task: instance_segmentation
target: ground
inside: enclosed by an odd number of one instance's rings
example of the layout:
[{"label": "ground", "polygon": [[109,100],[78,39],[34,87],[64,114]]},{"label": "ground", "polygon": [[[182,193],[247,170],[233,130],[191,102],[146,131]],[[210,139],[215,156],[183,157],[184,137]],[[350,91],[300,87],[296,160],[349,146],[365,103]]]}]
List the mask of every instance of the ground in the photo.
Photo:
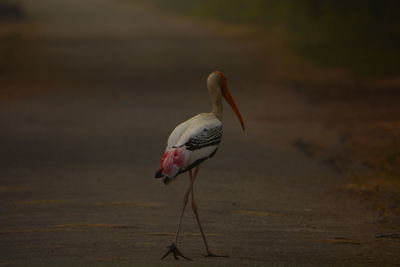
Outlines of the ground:
[{"label": "ground", "polygon": [[[0,264],[6,266],[174,266],[178,263],[171,258],[160,260],[174,236],[184,191],[189,183],[188,176],[182,174],[177,182],[167,186],[153,178],[169,134],[178,123],[198,113],[211,109],[204,80],[213,69],[224,71],[247,125],[244,133],[228,106],[225,111],[223,144],[214,158],[202,164],[195,188],[200,214],[212,250],[230,258],[206,258],[202,241],[192,211],[186,211],[179,247],[183,254],[195,260],[186,265],[200,266],[391,266],[400,264],[398,238],[384,238],[392,231],[381,227],[379,214],[341,188],[349,183],[338,169],[325,162],[308,142],[335,144],[341,138],[335,127],[331,128],[333,104],[305,97],[312,90],[283,80],[281,62],[275,62],[274,51],[261,50],[267,40],[231,31],[224,26],[165,13],[134,2],[106,0],[62,1],[39,0],[34,2],[24,1],[26,19],[2,23],[3,46],[11,45],[1,69],[0,116],[1,131],[0,194],[2,205],[0,217]],[[353,107],[344,105],[346,111]]]}]

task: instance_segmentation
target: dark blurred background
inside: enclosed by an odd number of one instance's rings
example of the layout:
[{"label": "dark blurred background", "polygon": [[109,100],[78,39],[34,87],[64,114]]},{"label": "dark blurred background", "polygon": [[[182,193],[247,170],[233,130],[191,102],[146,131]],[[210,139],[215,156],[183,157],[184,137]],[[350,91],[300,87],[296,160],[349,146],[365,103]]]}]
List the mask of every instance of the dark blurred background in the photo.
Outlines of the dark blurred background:
[{"label": "dark blurred background", "polygon": [[[398,245],[400,229],[400,21],[398,1],[270,0],[146,0],[0,0],[0,200],[3,204],[0,210],[0,265],[62,265],[159,266],[158,259],[173,236],[182,194],[187,186],[186,176],[169,188],[152,179],[169,134],[174,126],[191,116],[210,109],[205,80],[210,71],[219,70],[224,72],[245,119],[246,131],[242,133],[231,111],[227,107],[224,122],[224,141],[216,157],[205,164],[196,183],[200,209],[213,245],[234,257],[218,261],[199,259],[199,265],[241,266],[256,265],[309,266],[328,265],[371,266],[399,264]],[[183,238],[187,254],[199,255],[202,245],[194,223],[186,218]]]},{"label": "dark blurred background", "polygon": [[285,32],[286,44],[300,55],[323,66],[335,66],[348,68],[356,75],[361,75],[365,77],[388,76],[394,76],[399,75],[399,55],[398,51],[400,43],[400,19],[397,13],[399,2],[393,0],[377,1],[371,0],[367,1],[357,0],[348,1],[318,0],[297,1],[291,0],[278,1],[274,0],[252,1],[182,1],[176,0],[172,1],[152,0],[152,2],[163,8],[194,16],[213,18],[218,20],[257,27],[268,30],[279,28]]}]

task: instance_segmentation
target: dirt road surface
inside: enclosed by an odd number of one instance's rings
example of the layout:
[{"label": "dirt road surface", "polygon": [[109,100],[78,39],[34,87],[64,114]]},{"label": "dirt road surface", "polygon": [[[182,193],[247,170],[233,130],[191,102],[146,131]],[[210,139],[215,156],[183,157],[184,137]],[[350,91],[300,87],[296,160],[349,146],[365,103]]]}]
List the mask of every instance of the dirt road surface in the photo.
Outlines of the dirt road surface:
[{"label": "dirt road surface", "polygon": [[[15,26],[24,29],[14,37],[18,42],[15,65],[2,75],[2,92],[0,96],[0,199],[0,266],[308,266],[392,266],[400,264],[399,241],[376,238],[381,232],[376,214],[340,190],[344,179],[331,167],[305,155],[292,144],[303,135],[315,136],[332,134],[320,120],[323,112],[298,96],[289,85],[268,79],[266,75],[275,62],[265,63],[256,40],[237,39],[232,35],[221,33],[219,27],[163,13],[134,2],[106,0],[64,1],[36,0],[23,2],[27,19]],[[177,124],[195,114],[209,110],[210,106],[204,78],[216,69],[225,71],[246,123],[246,131],[242,132],[230,108],[225,108],[224,139],[216,156],[202,165],[195,187],[200,214],[212,249],[215,253],[226,254],[230,258],[205,258],[203,244],[190,208],[185,214],[179,247],[186,256],[193,258],[194,262],[175,262],[172,257],[160,260],[174,236],[184,191],[188,184],[188,177],[183,175],[170,186],[164,186],[161,181],[153,179],[169,133]]]}]

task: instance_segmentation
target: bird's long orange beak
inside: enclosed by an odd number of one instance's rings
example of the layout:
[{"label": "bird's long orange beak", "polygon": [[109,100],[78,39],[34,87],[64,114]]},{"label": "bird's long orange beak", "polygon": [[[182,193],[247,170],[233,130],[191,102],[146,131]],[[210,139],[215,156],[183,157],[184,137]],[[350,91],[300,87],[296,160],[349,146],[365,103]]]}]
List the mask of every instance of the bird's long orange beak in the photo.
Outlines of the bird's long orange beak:
[{"label": "bird's long orange beak", "polygon": [[244,122],[238,107],[235,101],[226,84],[225,83],[222,87],[222,94],[224,98],[228,103],[231,107],[232,109],[235,113],[238,119],[239,120],[243,130],[245,130],[245,127]]}]

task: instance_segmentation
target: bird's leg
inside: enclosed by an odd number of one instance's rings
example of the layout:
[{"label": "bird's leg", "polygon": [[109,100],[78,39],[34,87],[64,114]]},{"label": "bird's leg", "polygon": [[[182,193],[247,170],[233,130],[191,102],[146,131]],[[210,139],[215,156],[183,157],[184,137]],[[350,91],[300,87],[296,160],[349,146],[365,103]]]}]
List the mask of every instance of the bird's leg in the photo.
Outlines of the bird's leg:
[{"label": "bird's leg", "polygon": [[189,195],[193,188],[192,173],[191,169],[189,172],[190,178],[191,176],[189,188],[187,190],[184,196],[183,206],[178,226],[176,233],[175,240],[174,242],[177,243],[178,237],[180,230],[181,225],[184,213],[189,197]]},{"label": "bird's leg", "polygon": [[205,246],[207,254],[206,257],[227,257],[229,256],[225,256],[217,255],[211,252],[208,245],[204,232],[201,225],[197,209],[197,206],[195,202],[193,186],[195,178],[196,179],[199,169],[199,167],[196,167],[193,177],[191,174],[192,186],[191,195],[192,200],[191,205],[192,203],[192,209],[194,213],[200,230]]},{"label": "bird's leg", "polygon": [[187,260],[192,261],[191,259],[184,256],[178,249],[176,245],[178,241],[178,238],[182,221],[185,209],[188,201],[189,195],[192,190],[193,186],[192,172],[190,169],[189,173],[190,177],[190,184],[184,196],[183,206],[179,221],[178,227],[176,233],[174,242],[169,246],[166,248],[170,248],[169,249],[166,253],[161,259],[163,259],[172,252],[174,259],[179,260],[178,256],[179,256]]}]

